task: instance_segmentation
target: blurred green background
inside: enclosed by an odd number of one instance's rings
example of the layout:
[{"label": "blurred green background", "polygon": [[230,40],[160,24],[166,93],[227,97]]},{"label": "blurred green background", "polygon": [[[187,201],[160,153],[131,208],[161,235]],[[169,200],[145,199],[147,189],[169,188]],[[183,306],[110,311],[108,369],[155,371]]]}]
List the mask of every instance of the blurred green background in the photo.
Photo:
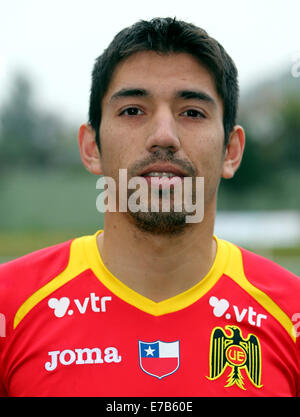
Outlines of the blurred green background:
[{"label": "blurred green background", "polygon": [[[77,147],[77,129],[82,121],[78,121],[78,126],[69,125],[61,115],[47,112],[39,107],[32,80],[20,73],[13,77],[4,102],[0,110],[0,262],[4,262],[43,247],[58,243],[77,236],[93,233],[103,226],[103,215],[96,211],[96,198],[100,191],[96,189],[96,178],[85,170],[81,164]],[[300,216],[300,78],[294,78],[289,71],[255,86],[242,94],[238,121],[246,130],[247,144],[242,165],[234,179],[221,182],[217,211],[224,214],[233,212],[246,214],[245,219],[247,224],[247,213],[259,216],[260,212],[275,212],[293,213]],[[274,226],[265,231],[269,235],[273,233],[270,244],[266,245],[252,237],[243,236],[243,246],[272,259],[300,276],[300,223],[296,221],[291,239],[284,223],[279,231],[275,220]],[[236,225],[232,221],[232,231],[237,235]],[[259,222],[257,227],[264,228]],[[257,230],[261,234],[265,230]]]}]

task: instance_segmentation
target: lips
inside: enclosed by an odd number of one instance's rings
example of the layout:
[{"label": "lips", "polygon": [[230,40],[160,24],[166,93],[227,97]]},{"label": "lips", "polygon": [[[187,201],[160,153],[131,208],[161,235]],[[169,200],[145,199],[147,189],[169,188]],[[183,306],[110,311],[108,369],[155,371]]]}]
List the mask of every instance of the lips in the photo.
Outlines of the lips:
[{"label": "lips", "polygon": [[166,163],[157,163],[149,166],[143,170],[140,174],[140,176],[144,177],[149,185],[163,189],[166,187],[174,186],[174,185],[182,182],[184,177],[188,175],[180,168],[172,164]]},{"label": "lips", "polygon": [[187,176],[185,172],[181,169],[179,167],[175,166],[172,164],[152,164],[143,170],[139,175],[144,177],[159,178],[166,177],[164,178],[183,177]]}]

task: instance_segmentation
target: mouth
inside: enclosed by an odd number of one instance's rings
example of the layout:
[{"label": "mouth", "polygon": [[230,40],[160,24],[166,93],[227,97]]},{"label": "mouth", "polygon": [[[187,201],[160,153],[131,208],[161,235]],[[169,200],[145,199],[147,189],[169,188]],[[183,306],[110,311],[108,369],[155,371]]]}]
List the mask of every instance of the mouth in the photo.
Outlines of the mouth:
[{"label": "mouth", "polygon": [[171,164],[153,164],[144,169],[139,175],[145,178],[148,184],[148,185],[155,186],[162,188],[180,183],[184,180],[182,179],[187,176],[185,172],[178,167]]},{"label": "mouth", "polygon": [[148,176],[159,177],[166,177],[170,178],[176,176],[180,177],[184,177],[188,175],[180,168],[179,167],[172,164],[160,163],[161,164],[156,163],[149,166],[142,171],[139,175],[144,177]]}]

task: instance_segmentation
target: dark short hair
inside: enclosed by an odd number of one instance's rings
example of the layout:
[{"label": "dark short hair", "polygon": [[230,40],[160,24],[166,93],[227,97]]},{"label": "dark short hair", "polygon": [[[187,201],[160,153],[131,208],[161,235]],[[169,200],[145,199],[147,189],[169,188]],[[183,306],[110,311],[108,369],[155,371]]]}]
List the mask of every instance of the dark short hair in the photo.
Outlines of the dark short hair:
[{"label": "dark short hair", "polygon": [[89,122],[96,133],[96,141],[100,152],[100,141],[99,132],[102,111],[101,107],[102,99],[107,91],[114,71],[119,63],[133,54],[142,51],[154,51],[161,54],[178,53],[188,53],[197,59],[212,75],[215,82],[216,90],[223,102],[224,147],[228,143],[229,135],[236,122],[239,91],[237,70],[233,61],[219,42],[208,35],[206,31],[190,23],[170,18],[155,18],[149,21],[142,20],[129,27],[124,29],[118,33],[110,44],[96,60],[92,73],[92,82],[90,95],[89,116]]}]

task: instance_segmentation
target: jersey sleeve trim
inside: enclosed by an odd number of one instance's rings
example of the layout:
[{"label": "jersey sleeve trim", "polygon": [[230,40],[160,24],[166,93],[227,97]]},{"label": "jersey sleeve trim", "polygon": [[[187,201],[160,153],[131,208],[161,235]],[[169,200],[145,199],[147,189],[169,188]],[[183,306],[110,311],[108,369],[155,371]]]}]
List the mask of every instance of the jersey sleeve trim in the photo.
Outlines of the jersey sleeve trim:
[{"label": "jersey sleeve trim", "polygon": [[49,282],[34,293],[20,306],[14,318],[13,328],[15,329],[18,325],[23,319],[36,305],[53,292],[68,282],[81,273],[88,269],[88,265],[86,264],[85,259],[81,254],[82,248],[82,241],[84,237],[73,240],[70,247],[70,252],[69,261],[67,266],[65,270],[63,271]]},{"label": "jersey sleeve trim", "polygon": [[227,267],[224,273],[234,281],[249,294],[279,322],[286,331],[291,338],[296,344],[296,338],[294,330],[294,324],[286,313],[265,293],[250,283],[246,276],[244,271],[242,253],[238,247],[226,241],[230,248],[230,260],[227,264]]}]

